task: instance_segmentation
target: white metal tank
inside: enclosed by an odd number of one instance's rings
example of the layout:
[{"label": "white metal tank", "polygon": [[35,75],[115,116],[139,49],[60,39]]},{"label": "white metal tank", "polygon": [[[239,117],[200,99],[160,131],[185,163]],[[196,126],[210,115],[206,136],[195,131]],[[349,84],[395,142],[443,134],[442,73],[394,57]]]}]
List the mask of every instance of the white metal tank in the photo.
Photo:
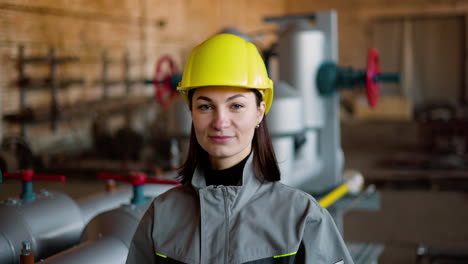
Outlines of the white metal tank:
[{"label": "white metal tank", "polygon": [[291,184],[295,182],[293,171],[295,166],[295,137],[304,131],[304,122],[302,101],[298,92],[298,91],[286,83],[281,81],[275,82],[274,98],[274,102],[268,114],[266,117],[276,156],[281,173],[282,182],[286,184]]},{"label": "white metal tank", "polygon": [[326,61],[337,61],[337,17],[335,12],[318,12],[315,17],[315,27],[311,24],[307,18],[284,22],[278,43],[279,69],[279,79],[286,82],[299,92],[303,105],[303,112],[306,134],[306,143],[297,151],[295,164],[293,181],[287,183],[311,193],[325,193],[342,182],[342,172],[344,160],[340,142],[339,107],[339,100],[337,95],[326,97],[320,96],[316,83],[317,72],[321,64]]}]

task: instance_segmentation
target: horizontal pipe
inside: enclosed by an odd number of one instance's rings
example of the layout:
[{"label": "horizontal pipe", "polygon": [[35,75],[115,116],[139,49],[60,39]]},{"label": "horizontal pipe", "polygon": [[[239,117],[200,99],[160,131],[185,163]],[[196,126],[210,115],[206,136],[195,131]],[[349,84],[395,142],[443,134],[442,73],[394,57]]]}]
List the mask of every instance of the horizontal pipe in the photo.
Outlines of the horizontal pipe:
[{"label": "horizontal pipe", "polygon": [[96,263],[107,263],[124,264],[126,260],[128,252],[128,248],[121,240],[111,237],[107,237],[97,240],[88,241],[70,249],[64,251],[45,260],[37,262],[43,264],[73,264]]},{"label": "horizontal pipe", "polygon": [[[82,198],[76,201],[81,210],[83,222],[86,225],[92,218],[101,213],[118,207],[123,204],[129,204],[132,197],[132,186],[128,185],[119,188],[113,191],[107,192],[99,193],[89,196]],[[156,184],[145,184],[144,191],[145,195],[153,197],[157,196],[174,187],[176,185]]]}]

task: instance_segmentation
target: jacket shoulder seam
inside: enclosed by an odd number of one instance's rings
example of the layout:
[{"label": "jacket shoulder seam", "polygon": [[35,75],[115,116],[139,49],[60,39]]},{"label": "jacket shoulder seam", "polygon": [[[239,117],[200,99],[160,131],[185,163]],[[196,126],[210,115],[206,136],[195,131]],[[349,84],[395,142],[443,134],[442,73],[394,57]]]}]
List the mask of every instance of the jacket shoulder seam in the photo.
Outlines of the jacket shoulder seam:
[{"label": "jacket shoulder seam", "polygon": [[308,212],[306,216],[306,223],[317,221],[316,220],[317,215],[313,215],[318,213],[322,216],[324,209],[313,196],[308,193],[296,188],[286,185],[282,183],[278,183],[281,188],[289,189],[289,190],[295,192],[293,193],[299,194],[295,197],[295,201],[296,201],[301,197],[311,204],[313,209],[317,209],[315,210],[308,210]]}]

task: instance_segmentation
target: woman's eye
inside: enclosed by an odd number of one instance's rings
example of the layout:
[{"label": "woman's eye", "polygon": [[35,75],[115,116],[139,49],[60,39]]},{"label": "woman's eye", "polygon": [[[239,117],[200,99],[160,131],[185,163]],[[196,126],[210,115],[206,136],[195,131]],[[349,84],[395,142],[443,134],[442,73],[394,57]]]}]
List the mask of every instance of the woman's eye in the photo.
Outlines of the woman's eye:
[{"label": "woman's eye", "polygon": [[236,110],[240,109],[244,107],[242,104],[234,104],[230,107],[235,110]]},{"label": "woman's eye", "polygon": [[208,110],[213,108],[211,106],[207,104],[202,104],[204,105],[200,105],[197,107],[200,111],[201,110],[203,111]]}]

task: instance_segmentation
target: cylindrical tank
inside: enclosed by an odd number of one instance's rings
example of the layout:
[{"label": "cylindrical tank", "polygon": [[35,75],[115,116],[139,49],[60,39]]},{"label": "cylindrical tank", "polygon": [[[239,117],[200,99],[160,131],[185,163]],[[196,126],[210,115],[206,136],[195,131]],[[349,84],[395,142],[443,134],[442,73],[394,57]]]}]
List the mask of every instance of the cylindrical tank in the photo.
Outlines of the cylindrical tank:
[{"label": "cylindrical tank", "polygon": [[[109,192],[105,192],[99,193],[79,199],[77,203],[80,208],[84,225],[85,225],[93,218],[97,215],[101,213],[118,207],[121,205],[129,202],[132,196],[132,188],[129,184],[128,186],[123,186],[113,191]],[[155,184],[147,184],[144,189],[145,195],[153,197],[157,196],[174,187],[173,185]],[[165,175],[164,177],[169,177],[169,175]]]},{"label": "cylindrical tank", "polygon": [[0,245],[7,244],[7,247],[0,246],[0,264],[18,263],[18,257],[21,252],[22,241],[30,241],[32,246],[32,250],[38,258],[49,256],[55,253],[63,250],[79,242],[80,235],[84,227],[81,217],[80,209],[73,200],[66,195],[61,193],[51,192],[42,192],[37,195],[36,200],[29,202],[23,202],[20,200],[10,199],[6,201],[0,202],[0,214],[1,218],[0,225]]},{"label": "cylindrical tank", "polygon": [[324,127],[325,121],[325,106],[324,101],[318,92],[315,81],[317,72],[319,67],[324,60],[325,35],[319,30],[314,29],[307,21],[290,23],[283,32],[280,37],[278,45],[279,53],[279,65],[280,79],[286,82],[296,89],[302,101],[302,107],[305,129],[305,143],[298,151],[295,155],[296,161],[296,168],[307,173],[296,173],[293,178],[289,183],[294,186],[301,185],[304,181],[319,177],[323,161],[320,155],[320,130]]},{"label": "cylindrical tank", "polygon": [[118,238],[122,241],[129,247],[131,240],[141,218],[150,204],[150,200],[145,206],[125,205],[113,210],[106,212],[100,214],[90,221],[83,232],[81,241],[94,240],[103,237],[112,236]]},{"label": "cylindrical tank", "polygon": [[284,25],[278,42],[279,60],[279,78],[298,90],[303,101],[304,107],[304,119],[306,130],[306,143],[296,154],[296,160],[294,174],[295,181],[292,185],[311,193],[320,194],[328,191],[342,182],[342,172],[344,160],[340,142],[339,109],[339,99],[337,95],[325,97],[321,96],[317,88],[316,81],[319,67],[326,61],[337,59],[336,43],[337,39],[336,16],[335,12],[319,12],[316,16],[316,27],[312,26],[307,19],[292,21]]},{"label": "cylindrical tank", "polygon": [[279,74],[280,80],[284,81],[293,87],[298,90],[299,94],[303,101],[303,114],[305,125],[307,129],[320,129],[324,124],[325,115],[324,102],[316,87],[316,75],[320,65],[324,62],[324,55],[325,37],[322,31],[314,29],[307,21],[288,24],[287,28],[282,32],[278,43],[279,57]]},{"label": "cylindrical tank", "polygon": [[[133,192],[131,186],[123,186],[114,191],[98,193],[81,199],[76,202],[63,193],[43,191],[39,192],[35,200],[30,202],[25,202],[12,198],[0,202],[0,264],[18,263],[21,246],[23,241],[30,241],[36,259],[42,259],[52,255],[80,242],[80,238],[85,227],[92,218],[101,213],[118,207],[130,201]],[[154,197],[174,187],[174,185],[158,184],[148,184],[145,188],[145,196]],[[168,178],[173,175],[163,175]]]},{"label": "cylindrical tank", "polygon": [[76,247],[66,250],[43,261],[41,263],[53,264],[88,263],[125,263],[131,241],[140,220],[151,202],[149,201],[145,206],[125,205],[113,210],[100,214],[91,220],[85,229],[82,236],[82,244]]},{"label": "cylindrical tank", "polygon": [[270,133],[274,147],[279,167],[282,174],[282,182],[288,184],[294,181],[294,176],[292,172],[295,165],[295,136],[303,132],[304,128],[304,123],[302,102],[297,91],[285,82],[279,81],[275,83],[274,103],[270,111],[266,117],[267,119]]},{"label": "cylindrical tank", "polygon": [[[85,218],[89,218],[92,215],[96,216],[90,219],[81,235],[81,244],[77,246],[61,252],[42,261],[41,263],[67,264],[72,263],[124,263],[127,255],[131,240],[141,218],[151,203],[153,198],[174,187],[176,185],[164,184],[146,184],[144,187],[146,201],[142,205],[134,204],[128,204],[132,199],[126,195],[127,187],[115,192],[105,193],[90,197],[80,203],[81,208],[84,212]],[[115,204],[119,197],[114,197],[112,193],[126,197],[125,203],[116,209],[100,213],[92,209],[92,205],[95,204],[97,209],[101,209],[105,207],[107,203]],[[164,175],[169,178],[172,175]]]},{"label": "cylindrical tank", "polygon": [[15,263],[16,260],[17,262],[17,257],[15,254],[15,247],[12,245],[10,240],[6,238],[4,234],[0,231],[0,263]]},{"label": "cylindrical tank", "polygon": [[55,264],[59,263],[68,264],[82,264],[87,263],[91,264],[106,263],[124,264],[128,253],[128,248],[120,239],[112,237],[104,237],[100,239],[88,241],[70,249],[53,256],[43,261],[37,262],[43,264]]}]

